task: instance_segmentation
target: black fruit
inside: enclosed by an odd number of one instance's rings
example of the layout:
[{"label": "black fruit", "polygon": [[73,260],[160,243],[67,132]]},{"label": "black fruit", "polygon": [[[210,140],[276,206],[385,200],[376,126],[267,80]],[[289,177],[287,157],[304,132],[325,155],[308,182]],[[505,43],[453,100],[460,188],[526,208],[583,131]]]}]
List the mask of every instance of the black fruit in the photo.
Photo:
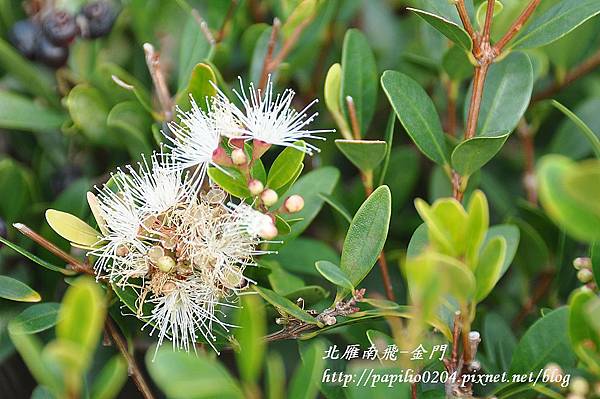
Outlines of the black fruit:
[{"label": "black fruit", "polygon": [[[6,239],[7,237],[7,228],[5,223],[3,219],[1,217],[0,220],[0,235],[1,237]],[[2,248],[4,244],[0,242],[0,248]]]},{"label": "black fruit", "polygon": [[13,25],[9,33],[10,40],[14,47],[24,56],[30,59],[34,58],[36,50],[36,44],[40,34],[40,30],[39,26],[30,20],[27,19],[18,21]]},{"label": "black fruit", "polygon": [[110,32],[113,24],[116,17],[116,13],[113,7],[106,1],[95,1],[86,5],[82,8],[81,13],[85,18],[87,22],[87,28],[84,33],[85,37],[93,39],[108,35]]},{"label": "black fruit", "polygon": [[39,39],[37,44],[36,53],[36,58],[41,62],[50,67],[57,68],[65,65],[68,59],[69,51],[67,47],[63,47],[57,46],[48,40],[43,34]]},{"label": "black fruit", "polygon": [[66,11],[56,10],[49,13],[43,20],[42,28],[45,35],[50,42],[57,46],[68,46],[78,34],[79,30],[74,17]]}]

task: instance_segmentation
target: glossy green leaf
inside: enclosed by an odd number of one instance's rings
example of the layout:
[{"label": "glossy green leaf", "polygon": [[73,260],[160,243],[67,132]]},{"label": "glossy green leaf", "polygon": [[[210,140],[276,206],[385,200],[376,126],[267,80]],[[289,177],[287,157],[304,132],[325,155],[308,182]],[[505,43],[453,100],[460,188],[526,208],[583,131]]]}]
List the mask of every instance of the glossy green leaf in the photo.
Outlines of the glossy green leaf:
[{"label": "glossy green leaf", "polygon": [[46,220],[52,229],[61,236],[72,243],[87,247],[91,247],[98,243],[101,234],[86,223],[72,214],[51,209],[48,209],[45,214]]},{"label": "glossy green leaf", "polygon": [[265,353],[266,343],[263,337],[266,335],[266,318],[264,304],[257,296],[251,295],[247,295],[242,298],[241,305],[237,312],[235,325],[241,327],[235,331],[236,338],[240,346],[240,350],[236,355],[236,359],[242,380],[247,383],[252,384],[256,383],[261,371],[263,367],[263,358]]},{"label": "glossy green leaf", "polygon": [[385,141],[365,140],[351,140],[339,139],[335,141],[336,145],[343,154],[360,170],[364,172],[373,171],[383,160],[387,151],[387,145]]},{"label": "glossy green leaf", "polygon": [[470,61],[468,55],[464,50],[457,46],[452,46],[445,53],[442,60],[442,66],[451,79],[459,82],[472,76],[474,71],[474,67]]},{"label": "glossy green leaf", "polygon": [[595,160],[589,160],[581,162],[577,167],[567,171],[564,177],[564,181],[566,192],[586,207],[585,208],[596,215],[600,215],[600,201],[597,200],[600,198],[600,159]]},{"label": "glossy green leaf", "polygon": [[202,355],[197,355],[180,351],[174,351],[166,346],[155,351],[154,347],[147,351],[146,364],[150,375],[158,386],[170,399],[187,399],[191,398],[202,399],[216,398],[233,399],[242,399],[244,396],[238,384],[220,362]]},{"label": "glossy green leaf", "polygon": [[304,300],[305,304],[310,305],[316,304],[330,296],[329,295],[329,292],[320,286],[314,285],[307,285],[305,286],[293,291],[286,294],[285,297],[293,302],[297,301],[300,297]]},{"label": "glossy green leaf", "polygon": [[114,355],[104,366],[98,375],[95,379],[90,392],[90,399],[111,399],[117,397],[127,380],[128,374],[128,365],[124,358],[120,355]]},{"label": "glossy green leaf", "polygon": [[569,336],[573,349],[580,359],[590,367],[594,367],[595,363],[594,358],[599,359],[597,350],[590,349],[589,344],[593,343],[596,349],[600,343],[600,335],[588,321],[588,308],[596,302],[596,306],[600,301],[593,292],[585,290],[577,290],[571,296],[569,300]]},{"label": "glossy green leaf", "polygon": [[108,116],[109,110],[108,106],[98,90],[90,86],[83,84],[75,86],[70,92],[66,100],[67,108],[75,125],[83,131],[84,135],[94,143],[106,143],[108,139],[106,121]]},{"label": "glossy green leaf", "polygon": [[399,72],[387,71],[382,75],[381,84],[396,114],[412,140],[425,155],[437,163],[442,165],[448,163],[448,155],[444,135],[437,112],[433,103],[423,88],[413,79]]},{"label": "glossy green leaf", "polygon": [[301,352],[302,362],[297,368],[291,378],[287,397],[291,399],[312,399],[317,398],[322,374],[325,364],[325,360],[322,355],[326,349],[324,341],[320,340],[314,340],[307,344],[306,349]]},{"label": "glossy green leaf", "polygon": [[0,242],[27,258],[39,265],[45,268],[62,274],[67,276],[71,276],[76,274],[76,272],[72,270],[67,269],[52,264],[42,259],[23,248],[1,237],[0,238]]},{"label": "glossy green leaf", "polygon": [[506,240],[502,237],[493,237],[483,249],[481,255],[479,262],[475,270],[476,288],[475,300],[478,302],[482,301],[493,289],[502,275],[502,266],[506,257],[507,245]]},{"label": "glossy green leaf", "polygon": [[22,282],[11,277],[0,275],[0,298],[9,299],[7,300],[22,302],[39,302],[41,298],[40,294]]},{"label": "glossy green leaf", "polygon": [[303,321],[310,324],[317,324],[317,320],[313,317],[301,309],[287,298],[283,297],[271,290],[262,287],[254,286],[253,289],[264,299],[281,312],[288,314],[299,320]]},{"label": "glossy green leaf", "polygon": [[454,149],[451,156],[452,164],[453,168],[460,174],[464,176],[470,176],[481,168],[493,158],[500,150],[510,134],[507,130],[502,132],[491,133],[481,136],[477,136],[459,143]]},{"label": "glossy green leaf", "polygon": [[[340,264],[340,268],[348,277],[354,287],[358,286],[371,270],[378,258],[385,244],[391,216],[391,194],[388,186],[379,186],[367,199],[357,211],[348,230],[343,246]],[[343,295],[346,291],[338,291],[338,297]]]},{"label": "glossy green leaf", "polygon": [[[0,90],[0,128],[30,131],[37,131],[41,132],[59,129],[65,121],[65,115],[34,102],[27,98],[4,90]],[[30,117],[35,114],[34,118]]]},{"label": "glossy green leaf", "polygon": [[88,361],[102,334],[106,310],[102,290],[98,284],[92,279],[88,277],[79,277],[67,291],[63,299],[59,315],[59,321],[56,328],[56,332],[57,338],[71,343],[75,345],[79,348],[79,355],[84,358],[84,363]]},{"label": "glossy green leaf", "polygon": [[335,285],[350,291],[354,290],[354,286],[345,273],[341,270],[339,266],[327,261],[318,261],[315,265],[316,268],[323,277]]},{"label": "glossy green leaf", "polygon": [[493,226],[488,230],[483,245],[487,245],[489,241],[497,237],[503,237],[506,243],[506,250],[504,260],[501,269],[500,277],[507,271],[512,262],[519,247],[520,239],[520,232],[518,227],[510,224],[502,224]]},{"label": "glossy green leaf", "polygon": [[534,19],[516,38],[511,47],[519,49],[540,47],[553,42],[567,34],[591,18],[600,13],[600,3],[595,0],[561,0],[555,5]]},{"label": "glossy green leaf", "polygon": [[56,325],[58,318],[58,313],[60,304],[56,303],[48,302],[33,305],[27,308],[12,320],[9,326],[12,329],[18,329],[18,333],[34,334],[48,329]]},{"label": "glossy green leaf", "polygon": [[112,128],[115,133],[121,133],[121,140],[127,148],[131,156],[136,159],[140,157],[140,153],[148,155],[152,153],[152,148],[149,143],[150,139],[148,133],[151,129],[152,121],[150,117],[139,104],[134,101],[126,101],[115,105],[108,114],[106,123],[109,128]]},{"label": "glossy green leaf", "polygon": [[278,250],[278,254],[271,255],[263,257],[262,259],[270,259],[279,262],[286,270],[309,275],[319,276],[318,272],[315,268],[315,262],[322,260],[326,260],[339,265],[340,259],[338,252],[333,249],[323,241],[310,238],[298,237],[287,244]]},{"label": "glossy green leaf", "polygon": [[233,171],[229,171],[227,173],[220,169],[214,167],[210,167],[207,172],[209,177],[222,188],[227,192],[232,195],[239,198],[246,198],[251,196],[247,185],[243,179]]},{"label": "glossy green leaf", "polygon": [[326,76],[324,87],[324,97],[326,106],[333,117],[342,135],[347,138],[351,138],[352,134],[349,128],[348,123],[344,117],[342,111],[340,104],[341,91],[342,71],[340,63],[335,63],[330,68]]},{"label": "glossy green leaf", "polygon": [[184,111],[189,111],[191,108],[191,103],[190,96],[195,100],[198,106],[207,111],[207,100],[216,95],[216,88],[212,85],[217,83],[215,75],[211,67],[207,64],[203,63],[199,63],[194,66],[191,72],[187,86],[178,93],[176,100],[176,104]]},{"label": "glossy green leaf", "polygon": [[356,29],[350,29],[345,34],[342,52],[342,68],[341,95],[340,101],[342,105],[341,107],[346,120],[350,121],[346,98],[349,96],[352,97],[355,107],[361,137],[365,136],[374,114],[377,97],[377,69],[373,53],[366,38],[363,33]]},{"label": "glossy green leaf", "polygon": [[436,250],[444,254],[458,257],[465,253],[468,246],[467,239],[468,215],[460,203],[456,200],[452,198],[444,198],[436,200],[431,206],[421,199],[415,199],[415,206],[421,218],[425,221],[427,225],[429,241]]},{"label": "glossy green leaf", "polygon": [[192,72],[197,64],[203,62],[209,55],[211,47],[205,36],[201,31],[196,19],[189,13],[185,22],[182,22],[182,29],[181,40],[179,44],[179,61],[177,74],[178,80],[178,91],[182,91],[189,83]]},{"label": "glossy green leaf", "polygon": [[412,8],[408,10],[415,12],[420,17],[432,26],[449,39],[465,50],[467,51],[471,51],[473,44],[471,39],[466,31],[462,27],[447,19],[441,16],[425,11]]},{"label": "glossy green leaf", "polygon": [[300,168],[305,156],[305,152],[302,150],[306,148],[306,144],[302,141],[295,142],[293,147],[288,147],[284,149],[274,161],[270,169],[268,174],[266,187],[277,190],[288,184],[296,175],[296,171]]},{"label": "glossy green leaf", "polygon": [[578,116],[556,100],[553,100],[552,103],[555,107],[565,114],[579,129],[581,133],[585,136],[596,156],[596,158],[600,159],[600,140],[597,135],[593,132],[587,124],[581,120]]},{"label": "glossy green leaf", "polygon": [[[600,224],[600,216],[588,208],[580,201],[568,192],[565,185],[565,176],[572,170],[577,167],[575,163],[567,158],[556,155],[547,155],[538,162],[537,173],[539,181],[539,189],[540,201],[552,219],[569,233],[578,239],[589,242],[593,241],[600,240],[600,229],[597,228]],[[585,191],[588,187],[580,187]]]},{"label": "glossy green leaf", "polygon": [[[525,112],[529,104],[533,87],[533,71],[531,61],[525,53],[517,52],[510,54],[503,60],[491,66],[485,83],[483,95],[477,127],[477,135],[486,135],[490,132],[512,131]],[[464,115],[467,115],[471,100],[465,101]]]},{"label": "glossy green leaf", "polygon": [[318,9],[319,5],[317,0],[301,0],[298,4],[287,18],[285,22],[281,28],[281,33],[283,38],[287,39],[291,36],[301,23],[312,18]]}]

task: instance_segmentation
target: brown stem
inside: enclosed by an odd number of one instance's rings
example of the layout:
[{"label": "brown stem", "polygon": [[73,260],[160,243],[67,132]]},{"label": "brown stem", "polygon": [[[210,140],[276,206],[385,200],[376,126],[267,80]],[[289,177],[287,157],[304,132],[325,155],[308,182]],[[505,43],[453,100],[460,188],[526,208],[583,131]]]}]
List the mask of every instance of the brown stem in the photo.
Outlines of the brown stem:
[{"label": "brown stem", "polygon": [[151,76],[162,111],[165,120],[171,120],[172,116],[172,108],[173,106],[172,101],[166,81],[165,75],[160,63],[160,55],[155,51],[153,46],[149,43],[145,43],[143,46],[146,58],[146,62]]},{"label": "brown stem", "polygon": [[144,399],[154,399],[154,395],[150,389],[148,384],[145,380],[143,375],[133,355],[129,351],[126,343],[124,339],[121,335],[113,320],[107,317],[105,324],[105,329],[107,333],[111,338],[117,348],[126,360],[128,365],[128,369],[131,377]]},{"label": "brown stem", "polygon": [[452,194],[454,198],[458,201],[462,201],[464,194],[462,188],[462,177],[456,171],[452,170],[452,178],[451,176],[452,189],[453,193]]},{"label": "brown stem", "polygon": [[457,124],[457,86],[457,82],[451,80],[446,84],[447,96],[447,104],[446,129],[447,133],[452,136],[456,137]]},{"label": "brown stem", "polygon": [[555,273],[553,270],[545,270],[541,275],[536,285],[536,289],[531,297],[523,306],[521,310],[518,314],[513,321],[513,326],[518,326],[531,312],[540,300],[545,297],[546,294],[552,285],[552,283]]},{"label": "brown stem", "polygon": [[456,0],[455,4],[463,26],[473,41],[475,47],[479,39],[477,34],[474,29],[467,11],[464,0]]},{"label": "brown stem", "polygon": [[202,17],[198,10],[196,9],[192,9],[191,13],[194,18],[196,22],[199,26],[201,31],[210,45],[213,46],[215,45],[216,41],[206,22]]},{"label": "brown stem", "polygon": [[537,204],[537,186],[535,183],[535,152],[533,132],[532,132],[530,127],[524,118],[521,118],[517,127],[517,131],[523,147],[524,164],[523,181],[524,188],[527,194],[528,201],[533,204]]},{"label": "brown stem", "polygon": [[383,282],[386,293],[388,299],[395,302],[396,298],[394,293],[389,274],[389,270],[387,262],[383,249],[380,254],[378,259]]},{"label": "brown stem", "polygon": [[467,126],[465,134],[465,139],[469,139],[475,136],[483,95],[484,86],[486,77],[489,70],[489,64],[486,62],[476,67],[474,77],[473,90],[470,103],[467,121]]},{"label": "brown stem", "polygon": [[225,32],[227,25],[227,24],[232,17],[236,8],[238,4],[238,0],[231,0],[230,4],[225,17],[223,21],[215,39],[216,43],[220,43],[224,38],[225,36]]},{"label": "brown stem", "polygon": [[269,72],[271,72],[277,69],[279,65],[283,62],[299,39],[301,35],[304,30],[312,21],[313,17],[304,20],[296,27],[288,39],[286,39],[276,57],[272,60],[268,66]]},{"label": "brown stem", "polygon": [[541,0],[532,0],[528,5],[514,22],[506,33],[494,46],[496,53],[499,54],[503,51],[504,47],[508,44],[523,27],[541,2]]},{"label": "brown stem", "polygon": [[361,136],[361,131],[360,126],[358,120],[356,109],[352,96],[346,96],[345,100],[347,104],[348,112],[350,118],[352,130],[353,135],[355,140],[360,140]]},{"label": "brown stem", "polygon": [[90,267],[59,248],[54,244],[44,238],[24,224],[20,223],[16,223],[12,225],[20,232],[47,250],[68,263],[72,270],[80,273],[84,273],[94,275],[94,271]]},{"label": "brown stem", "polygon": [[417,399],[417,387],[416,383],[413,383],[411,386],[411,399]]},{"label": "brown stem", "polygon": [[483,37],[482,41],[484,42],[488,42],[489,44],[490,38],[491,26],[494,12],[495,0],[488,0],[485,20],[482,37]]},{"label": "brown stem", "polygon": [[280,28],[281,24],[278,18],[274,18],[272,28],[267,48],[267,51],[263,63],[261,75],[258,87],[264,89],[266,85],[269,73],[270,73],[269,66],[270,66],[274,51],[277,42],[277,38]]},{"label": "brown stem", "polygon": [[453,342],[450,364],[452,368],[451,371],[455,371],[458,367],[458,351],[460,335],[461,318],[461,314],[458,310],[455,314],[453,326]]},{"label": "brown stem", "polygon": [[572,70],[566,74],[565,78],[561,81],[553,84],[551,86],[535,95],[532,101],[534,103],[551,97],[580,78],[594,71],[600,64],[600,49],[596,53]]}]

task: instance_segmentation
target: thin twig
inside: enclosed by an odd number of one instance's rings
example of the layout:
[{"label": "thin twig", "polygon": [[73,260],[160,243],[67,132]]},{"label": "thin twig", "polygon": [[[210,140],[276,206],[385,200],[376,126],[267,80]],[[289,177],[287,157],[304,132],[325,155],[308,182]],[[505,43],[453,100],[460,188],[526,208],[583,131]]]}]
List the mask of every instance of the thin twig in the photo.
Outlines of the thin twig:
[{"label": "thin twig", "polygon": [[383,249],[380,254],[378,259],[380,267],[383,282],[386,293],[388,299],[395,302],[396,299],[394,294],[390,276],[389,275],[389,270],[387,262]]},{"label": "thin twig", "polygon": [[13,226],[20,232],[38,244],[66,262],[67,262],[71,269],[77,272],[94,275],[93,269],[64,251],[51,242],[44,238],[27,226],[21,223],[14,223]]},{"label": "thin twig", "polygon": [[475,46],[479,40],[477,34],[474,29],[467,11],[464,0],[455,0],[455,4],[463,26],[468,34],[471,38]]},{"label": "thin twig", "polygon": [[346,101],[349,115],[351,123],[352,131],[355,140],[360,140],[361,136],[361,132],[360,125],[358,119],[355,105],[352,96],[346,96]]},{"label": "thin twig", "polygon": [[304,29],[312,22],[313,16],[302,21],[294,30],[287,40],[286,39],[276,57],[272,59],[272,60],[268,66],[269,72],[271,72],[277,69],[279,65],[283,62],[299,39]]},{"label": "thin twig", "polygon": [[105,329],[107,333],[111,338],[117,348],[126,360],[128,365],[128,369],[131,377],[144,399],[153,399],[155,398],[138,365],[133,355],[129,351],[126,343],[124,339],[121,335],[113,321],[110,317],[106,319],[105,325]]},{"label": "thin twig", "polygon": [[192,9],[191,13],[195,20],[199,26],[201,31],[210,45],[213,46],[217,43],[208,25],[201,15],[197,9]]},{"label": "thin twig", "polygon": [[162,111],[163,115],[166,120],[171,120],[172,116],[172,109],[173,105],[164,73],[160,63],[160,55],[155,51],[153,46],[149,43],[145,43],[143,46],[146,58],[146,61],[156,92]]},{"label": "thin twig", "polygon": [[495,0],[488,0],[485,21],[482,36],[483,37],[482,41],[484,42],[488,42],[490,41],[490,37],[492,21],[494,12]]},{"label": "thin twig", "polygon": [[457,99],[458,83],[454,81],[449,80],[446,85],[447,96],[446,125],[446,132],[452,136],[456,137],[457,121]]},{"label": "thin twig", "polygon": [[600,49],[596,53],[572,70],[566,74],[565,78],[561,81],[553,84],[549,87],[534,96],[532,103],[538,102],[551,97],[580,78],[581,78],[590,73],[600,66]]},{"label": "thin twig", "polygon": [[238,4],[238,0],[231,0],[231,1],[224,19],[219,30],[215,39],[217,43],[219,43],[223,40],[225,36],[225,32],[227,24],[232,17],[236,8]]},{"label": "thin twig", "polygon": [[281,24],[278,18],[273,19],[272,29],[267,47],[267,51],[263,63],[261,75],[258,87],[261,89],[265,88],[270,71],[269,68],[277,41],[277,37],[281,26]]},{"label": "thin twig", "polygon": [[541,0],[532,0],[528,5],[514,22],[506,33],[494,46],[494,48],[497,54],[501,53],[506,45],[510,42],[523,27],[541,2]]},{"label": "thin twig", "polygon": [[467,126],[465,134],[465,139],[469,139],[475,136],[477,127],[477,125],[483,97],[484,86],[486,77],[489,70],[489,65],[487,62],[475,68],[475,70],[471,100],[468,113]]}]

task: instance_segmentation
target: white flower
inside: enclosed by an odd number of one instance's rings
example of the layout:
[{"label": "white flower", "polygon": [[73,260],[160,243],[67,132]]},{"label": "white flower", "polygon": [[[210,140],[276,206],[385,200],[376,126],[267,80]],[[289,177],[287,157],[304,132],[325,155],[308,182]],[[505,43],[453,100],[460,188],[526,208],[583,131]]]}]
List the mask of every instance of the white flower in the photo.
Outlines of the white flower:
[{"label": "white flower", "polygon": [[213,152],[218,149],[220,141],[220,135],[223,128],[218,122],[211,112],[206,112],[199,107],[193,98],[190,97],[191,105],[191,110],[186,112],[177,107],[177,111],[180,123],[170,122],[168,126],[174,137],[169,136],[167,133],[163,132],[165,137],[170,143],[166,147],[170,149],[173,160],[172,166],[178,169],[186,169],[194,166],[198,167],[197,172],[200,177],[204,176],[207,166],[212,163]]},{"label": "white flower", "polygon": [[[309,130],[305,127],[312,122],[319,113],[315,112],[309,115],[308,111],[318,100],[314,100],[299,112],[293,109],[291,104],[295,94],[293,90],[287,89],[281,94],[273,95],[273,83],[269,77],[265,90],[256,89],[254,85],[250,85],[248,98],[240,77],[240,92],[233,90],[242,103],[244,112],[229,102],[230,108],[244,130],[242,137],[256,139],[270,144],[284,146],[291,146],[310,154],[320,149],[310,143],[306,143],[306,148],[298,147],[293,144],[298,140],[315,139],[325,140],[323,138],[314,134],[331,132],[335,130]],[[223,93],[219,91],[220,102],[227,105],[228,101]]]},{"label": "white flower", "polygon": [[253,208],[245,203],[241,203],[237,205],[230,203],[229,206],[236,217],[239,225],[248,235],[255,237],[261,237],[264,231],[274,225],[273,221],[271,217]]}]

